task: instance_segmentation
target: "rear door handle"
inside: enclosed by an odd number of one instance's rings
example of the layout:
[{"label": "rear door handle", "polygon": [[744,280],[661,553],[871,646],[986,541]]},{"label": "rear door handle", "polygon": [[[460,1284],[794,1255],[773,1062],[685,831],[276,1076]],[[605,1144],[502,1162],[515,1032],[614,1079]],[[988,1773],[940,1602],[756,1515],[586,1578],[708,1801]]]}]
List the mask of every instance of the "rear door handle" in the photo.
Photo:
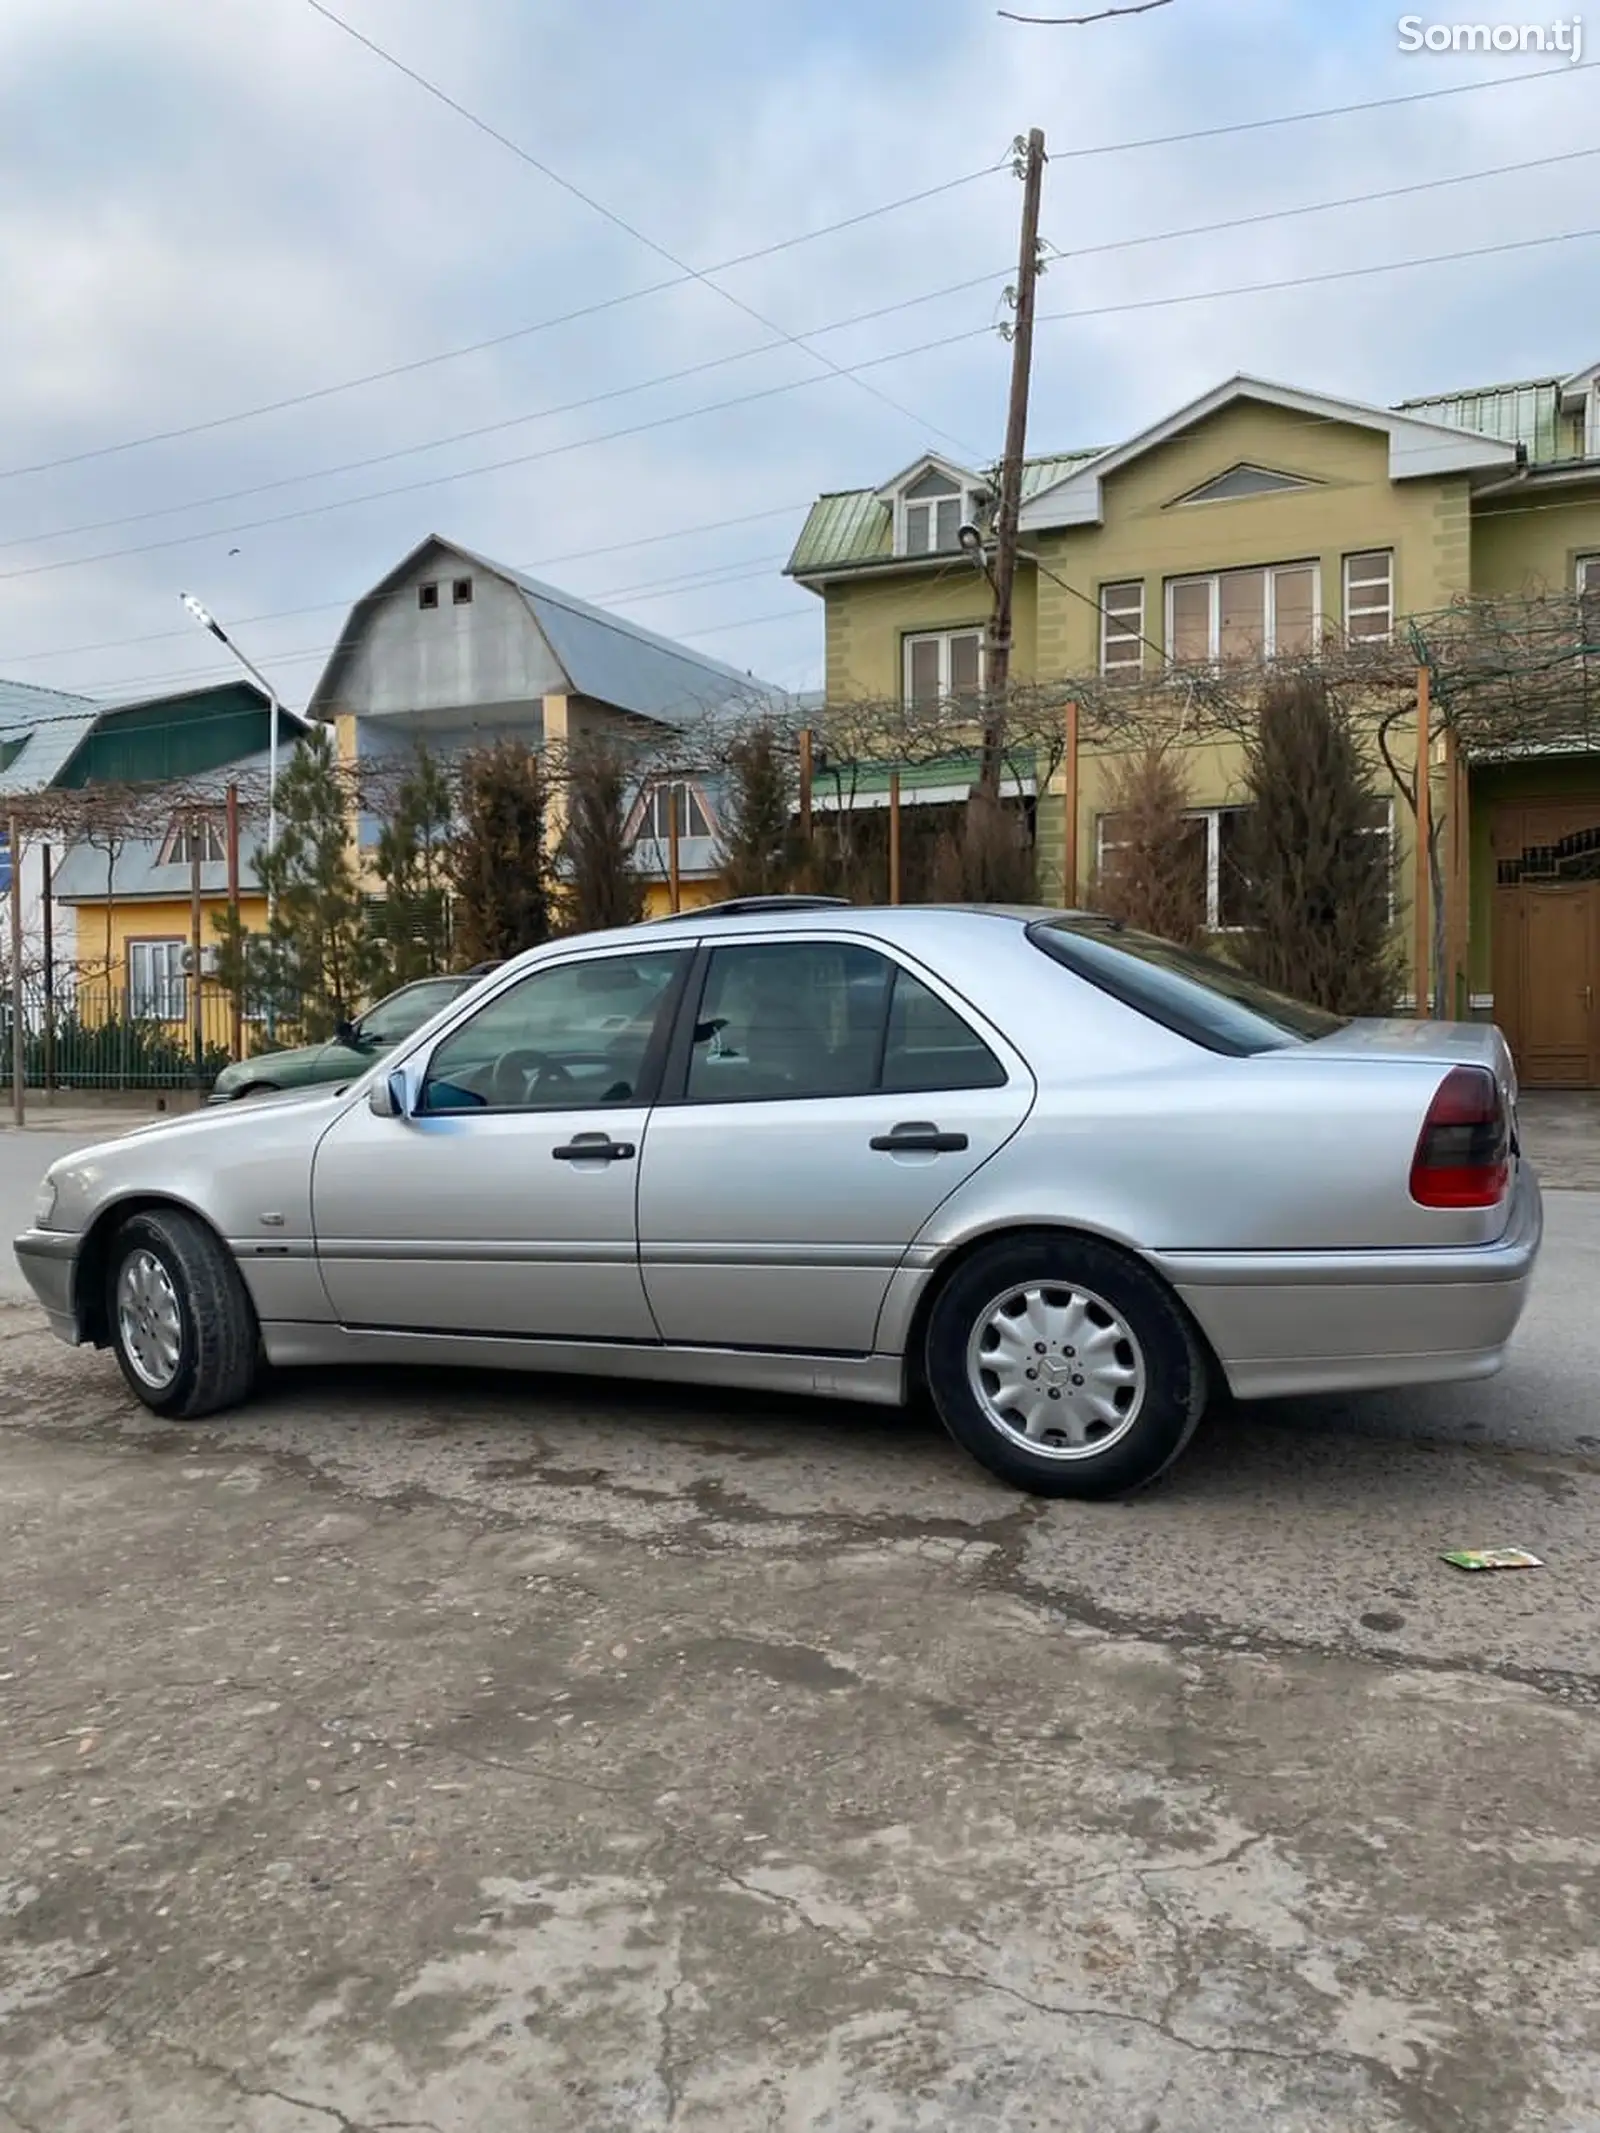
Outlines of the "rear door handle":
[{"label": "rear door handle", "polygon": [[913,1152],[941,1153],[966,1151],[969,1145],[968,1137],[965,1133],[944,1132],[933,1123],[917,1121],[899,1124],[888,1134],[872,1138],[870,1146],[874,1152],[900,1153]]},{"label": "rear door handle", "polygon": [[553,1160],[569,1162],[594,1161],[606,1162],[632,1160],[636,1154],[635,1144],[615,1141],[605,1132],[577,1136],[571,1143],[552,1149]]}]

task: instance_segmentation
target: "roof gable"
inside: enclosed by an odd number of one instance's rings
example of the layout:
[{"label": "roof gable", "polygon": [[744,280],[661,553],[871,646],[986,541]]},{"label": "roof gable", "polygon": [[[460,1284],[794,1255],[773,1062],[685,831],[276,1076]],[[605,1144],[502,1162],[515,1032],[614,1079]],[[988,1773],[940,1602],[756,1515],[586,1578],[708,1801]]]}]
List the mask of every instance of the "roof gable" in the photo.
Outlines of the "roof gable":
[{"label": "roof gable", "polygon": [[[894,553],[894,506],[896,487],[937,462],[933,455],[924,455],[883,490],[865,489],[824,494],[812,505],[784,573],[802,581],[819,580],[837,572],[890,565],[915,568],[918,563],[949,562],[950,557],[897,558]],[[1023,469],[1024,500],[1055,483],[1074,468],[1097,455],[1093,450],[1029,458]]]},{"label": "roof gable", "polygon": [[427,555],[437,550],[492,576],[518,594],[563,675],[569,692],[663,724],[684,725],[706,710],[739,698],[753,699],[775,693],[759,680],[533,577],[435,534],[420,543],[353,606],[307,706],[311,717],[325,717],[339,674],[378,603],[405,581]]},{"label": "roof gable", "polygon": [[913,484],[929,474],[941,475],[961,490],[977,490],[986,487],[986,477],[962,466],[942,455],[932,452],[926,452],[875,492],[876,501],[891,505]]},{"label": "roof gable", "polygon": [[1185,405],[1121,445],[1100,454],[1024,505],[1020,520],[1023,531],[1101,523],[1104,479],[1231,405],[1249,401],[1384,434],[1389,442],[1389,479],[1397,481],[1431,475],[1513,468],[1517,462],[1516,445],[1415,416],[1303,391],[1240,374]]}]

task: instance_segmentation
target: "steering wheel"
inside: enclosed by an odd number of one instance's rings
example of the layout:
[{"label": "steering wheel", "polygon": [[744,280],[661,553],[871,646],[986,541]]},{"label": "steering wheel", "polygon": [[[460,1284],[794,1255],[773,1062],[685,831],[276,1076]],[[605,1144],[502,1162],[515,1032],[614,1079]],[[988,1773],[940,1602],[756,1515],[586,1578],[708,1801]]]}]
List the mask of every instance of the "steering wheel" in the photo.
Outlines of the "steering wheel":
[{"label": "steering wheel", "polygon": [[570,1085],[573,1078],[565,1064],[546,1052],[526,1048],[505,1053],[495,1064],[490,1080],[489,1099],[494,1106],[512,1108],[525,1105],[535,1091],[548,1083],[555,1088]]}]

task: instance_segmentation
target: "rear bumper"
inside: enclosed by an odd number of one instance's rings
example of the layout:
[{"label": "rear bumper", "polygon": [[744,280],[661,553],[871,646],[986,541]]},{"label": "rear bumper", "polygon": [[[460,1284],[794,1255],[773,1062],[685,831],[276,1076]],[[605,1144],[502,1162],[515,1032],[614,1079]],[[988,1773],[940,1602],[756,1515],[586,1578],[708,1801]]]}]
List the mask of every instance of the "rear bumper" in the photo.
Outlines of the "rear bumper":
[{"label": "rear bumper", "polygon": [[1211,1343],[1235,1396],[1244,1399],[1480,1378],[1496,1373],[1527,1301],[1542,1234],[1542,1203],[1536,1174],[1525,1162],[1519,1172],[1506,1230],[1492,1245],[1447,1250],[1245,1255],[1174,1254],[1156,1260]]},{"label": "rear bumper", "polygon": [[77,1234],[32,1229],[15,1239],[14,1250],[20,1267],[45,1310],[53,1332],[70,1346],[79,1344],[81,1336],[76,1307],[76,1265],[81,1239]]}]

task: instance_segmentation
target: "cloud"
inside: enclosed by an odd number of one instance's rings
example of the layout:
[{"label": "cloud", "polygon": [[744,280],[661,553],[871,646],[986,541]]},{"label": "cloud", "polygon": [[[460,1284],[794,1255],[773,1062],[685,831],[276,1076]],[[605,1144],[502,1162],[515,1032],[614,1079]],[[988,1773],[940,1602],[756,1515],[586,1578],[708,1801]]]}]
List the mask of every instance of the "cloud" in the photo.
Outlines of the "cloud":
[{"label": "cloud", "polygon": [[[1593,243],[1161,310],[1117,306],[1588,226],[1595,168],[1584,161],[1403,199],[1112,252],[1084,248],[1586,147],[1589,81],[1558,65],[1534,85],[1506,80],[1532,62],[1402,56],[1389,10],[1260,0],[1181,0],[1151,16],[1074,32],[1001,23],[984,0],[816,0],[803,10],[709,0],[530,9],[519,0],[336,0],[354,22],[684,261],[708,265],[1001,160],[1014,133],[1041,123],[1052,146],[1043,227],[1060,252],[1043,284],[1039,338],[1032,438],[1039,449],[1115,440],[1237,369],[1374,399],[1577,367],[1589,358]],[[842,365],[957,335],[959,342],[839,380],[777,333],[698,282],[476,355],[258,419],[0,485],[0,672],[66,687],[126,690],[211,667],[213,646],[181,626],[179,587],[200,591],[299,702],[350,600],[432,529],[596,597],[781,683],[819,674],[821,612],[775,566],[818,490],[874,481],[949,435],[985,459],[999,448],[1008,355],[990,327],[1015,257],[1018,189],[1003,172],[855,229],[727,272],[724,286],[778,329],[800,334],[976,276],[982,285],[817,340]],[[19,466],[202,421],[511,330],[673,277],[671,265],[419,91],[296,0],[9,0],[0,15],[0,350],[5,464]],[[1485,93],[1127,153],[1080,150],[1471,80],[1496,81]],[[495,434],[338,476],[319,471],[493,423]],[[724,356],[729,366],[563,415],[544,412]],[[62,530],[150,511],[143,524],[61,538]],[[787,515],[704,534],[683,530],[781,508]],[[202,509],[197,500],[270,482],[270,493]],[[794,385],[744,405],[690,415],[710,403]],[[445,473],[439,485],[361,501]]]}]

